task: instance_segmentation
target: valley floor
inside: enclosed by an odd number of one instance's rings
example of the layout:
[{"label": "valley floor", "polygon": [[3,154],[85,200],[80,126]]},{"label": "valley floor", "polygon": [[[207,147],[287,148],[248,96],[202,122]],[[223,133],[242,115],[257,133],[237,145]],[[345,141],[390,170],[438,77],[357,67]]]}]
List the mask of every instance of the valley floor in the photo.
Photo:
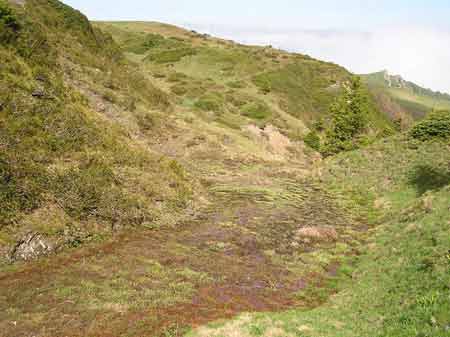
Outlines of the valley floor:
[{"label": "valley floor", "polygon": [[[448,336],[450,319],[448,250],[449,194],[445,168],[447,144],[414,145],[397,138],[356,152],[339,156],[326,164],[319,179],[308,176],[294,179],[292,173],[285,172],[281,163],[247,163],[246,171],[239,165],[239,175],[228,162],[228,175],[212,174],[207,177],[212,202],[190,218],[174,227],[148,228],[118,235],[106,243],[95,244],[27,264],[7,267],[0,275],[0,336],[182,336],[192,327],[207,325],[190,332],[189,336],[346,336]],[[247,312],[280,312],[244,315],[228,323],[222,321]],[[356,268],[351,261],[360,254]],[[420,168],[422,162],[428,162],[429,168]],[[368,223],[379,224],[376,229],[368,227]]]},{"label": "valley floor", "polygon": [[175,227],[139,230],[119,235],[107,243],[92,245],[25,265],[11,266],[0,274],[0,336],[180,336],[188,326],[196,326],[250,311],[279,311],[301,305],[309,305],[310,300],[299,295],[302,290],[311,285],[319,287],[330,276],[334,274],[342,256],[350,253],[357,244],[354,240],[357,227],[337,205],[334,199],[318,185],[306,179],[295,180],[283,171],[283,166],[266,163],[266,166],[248,166],[249,173],[237,175],[232,179],[227,175],[225,180],[215,176],[210,188],[214,202],[196,215]]}]

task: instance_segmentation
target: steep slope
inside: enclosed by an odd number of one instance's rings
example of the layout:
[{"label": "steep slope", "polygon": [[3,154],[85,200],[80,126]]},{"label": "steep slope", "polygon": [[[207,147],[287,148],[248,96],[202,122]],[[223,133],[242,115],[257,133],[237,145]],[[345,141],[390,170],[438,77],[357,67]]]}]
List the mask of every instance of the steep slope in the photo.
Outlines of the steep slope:
[{"label": "steep slope", "polygon": [[188,205],[193,186],[183,173],[183,169],[175,161],[155,153],[139,141],[142,130],[158,116],[155,109],[161,113],[171,108],[167,94],[156,88],[128,63],[110,37],[93,28],[83,15],[57,1],[30,0],[23,6],[0,3],[1,42],[0,55],[0,142],[1,146],[0,159],[1,186],[0,195],[0,249],[12,259],[26,259],[34,257],[32,251],[19,253],[21,242],[41,246],[40,253],[48,253],[67,246],[75,246],[120,228],[176,219]]},{"label": "steep slope", "polygon": [[411,82],[404,80],[401,76],[395,75],[391,75],[386,71],[375,73],[361,76],[371,89],[375,97],[378,104],[382,110],[388,112],[391,118],[395,120],[402,120],[405,126],[410,125],[412,121],[423,118],[431,110],[450,109],[450,95],[445,93],[435,92],[429,89],[423,88]]}]

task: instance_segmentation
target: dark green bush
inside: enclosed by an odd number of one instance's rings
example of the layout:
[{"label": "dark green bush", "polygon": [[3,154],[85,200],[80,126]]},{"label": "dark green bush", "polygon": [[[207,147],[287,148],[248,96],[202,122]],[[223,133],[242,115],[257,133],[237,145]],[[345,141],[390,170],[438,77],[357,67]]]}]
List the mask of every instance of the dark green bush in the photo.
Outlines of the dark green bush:
[{"label": "dark green bush", "polygon": [[15,40],[18,36],[20,29],[21,31],[21,26],[15,15],[11,9],[11,8],[6,5],[2,0],[0,0],[0,44],[8,44]]},{"label": "dark green bush", "polygon": [[409,183],[414,186],[419,194],[422,195],[426,192],[432,190],[437,190],[441,188],[450,184],[450,163],[444,163],[435,166],[421,163],[415,166],[409,173]]},{"label": "dark green bush", "polygon": [[418,123],[411,129],[410,133],[410,137],[423,141],[434,139],[450,139],[450,111],[436,111],[431,113],[427,118]]},{"label": "dark green bush", "polygon": [[272,114],[272,112],[267,104],[263,102],[253,102],[245,105],[242,109],[242,114],[252,119],[261,120],[269,118]]},{"label": "dark green bush", "polygon": [[305,136],[304,141],[306,145],[317,151],[320,151],[321,145],[321,140],[317,132],[315,131],[311,131]]}]

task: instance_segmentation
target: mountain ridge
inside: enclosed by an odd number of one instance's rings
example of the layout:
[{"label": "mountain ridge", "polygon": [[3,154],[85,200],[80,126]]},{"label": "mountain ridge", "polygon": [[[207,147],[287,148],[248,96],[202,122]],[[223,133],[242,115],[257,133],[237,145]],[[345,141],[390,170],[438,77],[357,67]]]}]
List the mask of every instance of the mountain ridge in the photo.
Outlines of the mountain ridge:
[{"label": "mountain ridge", "polygon": [[420,119],[433,110],[450,109],[450,94],[424,88],[410,81],[405,80],[401,75],[392,75],[386,70],[374,73],[361,75],[364,80],[371,89],[376,97],[378,103],[381,108],[387,111],[397,119],[403,119],[406,124],[409,125],[413,122],[411,121]]}]

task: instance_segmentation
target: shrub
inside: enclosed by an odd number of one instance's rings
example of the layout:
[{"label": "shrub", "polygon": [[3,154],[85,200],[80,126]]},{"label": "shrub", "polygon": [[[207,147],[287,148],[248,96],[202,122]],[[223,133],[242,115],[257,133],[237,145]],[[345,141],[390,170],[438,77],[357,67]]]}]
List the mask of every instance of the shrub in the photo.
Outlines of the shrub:
[{"label": "shrub", "polygon": [[272,115],[272,111],[270,109],[268,105],[263,102],[252,102],[254,103],[249,103],[245,105],[242,109],[242,113],[246,116],[253,119],[260,120],[266,119],[270,117]]},{"label": "shrub", "polygon": [[4,154],[0,154],[0,228],[14,221],[19,212],[27,212],[32,210],[39,206],[41,199],[41,195],[46,185],[46,178],[44,170],[41,166],[24,158],[10,158]]},{"label": "shrub", "polygon": [[420,122],[415,125],[409,133],[412,138],[417,139],[423,141],[434,139],[450,139],[450,111],[435,111],[430,114],[427,118]]},{"label": "shrub", "polygon": [[16,39],[21,28],[21,26],[11,9],[5,4],[0,0],[0,43],[7,44],[11,42]]},{"label": "shrub", "polygon": [[202,97],[194,104],[196,108],[197,108],[203,111],[210,111],[217,112],[221,111],[221,110],[223,106],[223,99],[217,95],[206,95]]},{"label": "shrub", "polygon": [[319,151],[321,147],[321,140],[317,132],[315,131],[311,131],[305,136],[304,141],[306,145],[317,151]]},{"label": "shrub", "polygon": [[151,53],[144,59],[146,60],[161,64],[166,63],[171,63],[178,62],[184,57],[193,55],[197,52],[192,48],[179,48],[181,49],[167,50],[159,51],[152,53]]},{"label": "shrub", "polygon": [[272,90],[272,85],[270,79],[264,76],[265,75],[260,75],[253,80],[254,84],[260,89],[263,94],[269,94]]}]

